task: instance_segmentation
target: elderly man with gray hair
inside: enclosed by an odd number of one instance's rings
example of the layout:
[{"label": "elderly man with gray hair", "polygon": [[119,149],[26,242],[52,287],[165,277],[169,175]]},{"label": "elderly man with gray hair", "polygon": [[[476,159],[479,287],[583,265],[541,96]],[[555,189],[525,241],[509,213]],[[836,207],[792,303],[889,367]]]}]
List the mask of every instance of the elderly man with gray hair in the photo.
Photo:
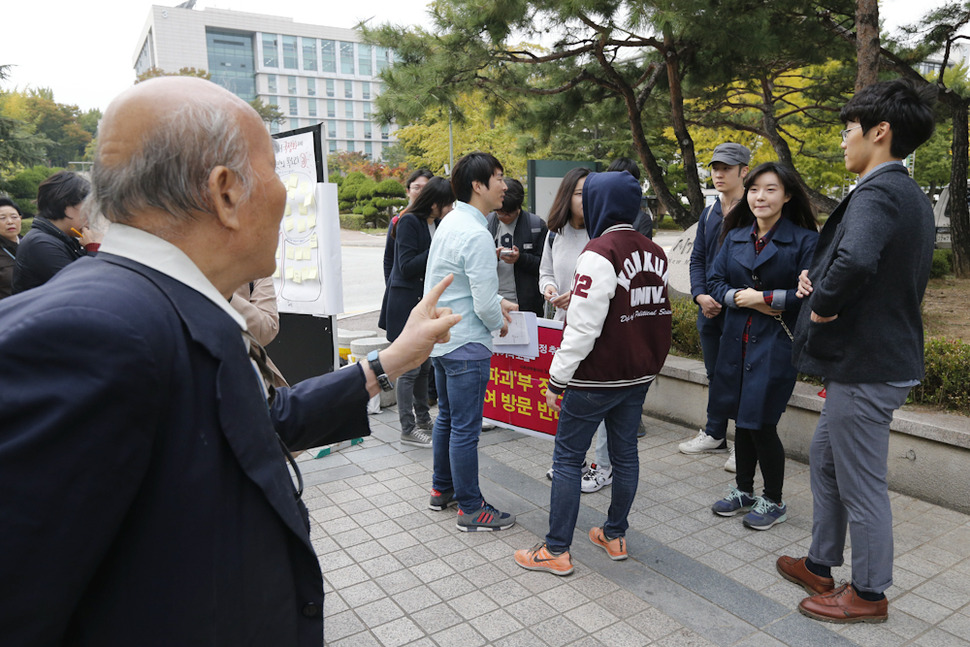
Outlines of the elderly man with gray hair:
[{"label": "elderly man with gray hair", "polygon": [[436,341],[445,341],[458,317],[434,306],[447,277],[416,307],[398,341],[369,362],[274,391],[263,378],[264,352],[248,333],[244,319],[229,306],[229,298],[239,285],[273,273],[277,234],[287,194],[276,175],[274,147],[258,115],[243,100],[202,79],[171,77],[141,83],[118,96],[103,116],[93,174],[93,203],[112,222],[98,257],[76,261],[43,286],[0,302],[0,374],[16,377],[0,388],[0,519],[0,578],[9,593],[0,609],[0,636],[11,645],[320,645],[323,640],[323,580],[308,531],[311,522],[300,498],[303,482],[287,473],[288,452],[368,433],[366,402],[387,380],[421,364]]}]

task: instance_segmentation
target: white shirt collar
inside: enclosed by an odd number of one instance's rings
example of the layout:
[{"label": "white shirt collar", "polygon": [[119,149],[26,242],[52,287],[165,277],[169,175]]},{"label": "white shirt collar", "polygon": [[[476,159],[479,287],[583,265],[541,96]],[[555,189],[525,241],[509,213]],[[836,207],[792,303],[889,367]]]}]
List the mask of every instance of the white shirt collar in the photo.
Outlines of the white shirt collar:
[{"label": "white shirt collar", "polygon": [[105,236],[99,251],[130,259],[168,276],[200,293],[230,315],[243,331],[247,329],[244,317],[229,305],[229,301],[225,299],[187,255],[174,245],[156,236],[137,228],[118,223],[112,223]]}]

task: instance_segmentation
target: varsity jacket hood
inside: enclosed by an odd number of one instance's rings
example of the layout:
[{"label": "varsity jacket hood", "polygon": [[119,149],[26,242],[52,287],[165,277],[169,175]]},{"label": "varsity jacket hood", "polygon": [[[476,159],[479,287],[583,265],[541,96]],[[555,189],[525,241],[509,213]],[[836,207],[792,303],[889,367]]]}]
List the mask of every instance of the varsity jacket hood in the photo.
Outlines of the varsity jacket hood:
[{"label": "varsity jacket hood", "polygon": [[590,173],[586,178],[582,193],[582,201],[586,228],[591,240],[601,235],[612,226],[619,224],[632,224],[639,212],[642,193],[641,188],[636,179],[627,171],[618,172]]}]

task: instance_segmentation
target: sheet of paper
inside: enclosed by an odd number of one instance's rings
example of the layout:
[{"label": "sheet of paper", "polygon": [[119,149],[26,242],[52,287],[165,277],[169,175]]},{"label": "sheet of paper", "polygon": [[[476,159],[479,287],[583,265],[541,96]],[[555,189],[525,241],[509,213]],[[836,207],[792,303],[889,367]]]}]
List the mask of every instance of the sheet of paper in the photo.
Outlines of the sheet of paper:
[{"label": "sheet of paper", "polygon": [[511,315],[512,320],[509,326],[509,333],[504,337],[500,337],[498,331],[492,333],[496,353],[513,355],[526,358],[533,358],[538,357],[538,327],[536,314],[532,312],[523,312],[513,311]]}]

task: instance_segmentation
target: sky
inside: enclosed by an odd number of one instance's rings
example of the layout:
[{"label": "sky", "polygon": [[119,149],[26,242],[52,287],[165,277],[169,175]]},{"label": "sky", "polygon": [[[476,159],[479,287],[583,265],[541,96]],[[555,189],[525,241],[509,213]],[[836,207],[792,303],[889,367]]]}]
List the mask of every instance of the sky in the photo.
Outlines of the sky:
[{"label": "sky", "polygon": [[[56,102],[76,105],[84,111],[93,108],[104,110],[112,98],[134,83],[133,59],[140,44],[137,40],[148,18],[151,5],[176,6],[178,2],[142,0],[47,0],[38,6],[27,2],[8,2],[3,11],[4,31],[0,39],[0,64],[12,64],[11,76],[2,86],[4,90],[44,87],[53,89]],[[428,0],[365,0],[358,2],[339,0],[292,0],[273,4],[265,0],[198,0],[196,10],[208,7],[291,17],[297,22],[351,28],[362,20],[372,19],[372,24],[430,25],[427,13]],[[943,4],[943,0],[881,0],[881,15],[887,29],[918,20],[924,11]]]}]

